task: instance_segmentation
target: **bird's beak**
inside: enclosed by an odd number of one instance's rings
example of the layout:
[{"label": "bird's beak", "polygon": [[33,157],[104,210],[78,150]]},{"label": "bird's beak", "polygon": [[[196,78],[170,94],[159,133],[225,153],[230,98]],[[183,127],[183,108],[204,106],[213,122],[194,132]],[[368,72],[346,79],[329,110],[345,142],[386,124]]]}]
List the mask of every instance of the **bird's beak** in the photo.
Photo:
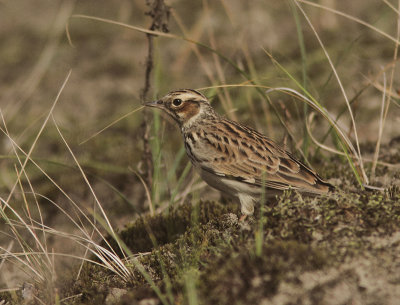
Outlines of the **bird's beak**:
[{"label": "bird's beak", "polygon": [[163,102],[160,100],[155,100],[157,101],[147,102],[143,105],[150,107],[161,108],[163,108]]}]

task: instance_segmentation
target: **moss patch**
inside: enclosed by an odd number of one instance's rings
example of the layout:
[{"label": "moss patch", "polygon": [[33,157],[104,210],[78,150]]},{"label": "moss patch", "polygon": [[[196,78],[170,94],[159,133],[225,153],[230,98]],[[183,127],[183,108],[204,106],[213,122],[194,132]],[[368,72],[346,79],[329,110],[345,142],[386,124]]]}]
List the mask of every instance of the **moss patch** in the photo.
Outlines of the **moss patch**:
[{"label": "moss patch", "polygon": [[226,256],[222,256],[215,262],[210,264],[201,277],[201,291],[204,304],[258,304],[261,299],[275,295],[282,281],[297,282],[300,274],[305,271],[319,269],[323,267],[327,262],[326,258],[324,253],[310,246],[293,241],[276,241],[269,244],[263,244],[262,256],[256,256],[252,248],[241,247],[238,252],[234,252],[226,253]]},{"label": "moss patch", "polygon": [[[234,204],[226,205],[216,204],[213,202],[202,202],[197,205],[185,204],[178,208],[172,209],[163,214],[156,215],[152,217],[147,215],[139,219],[126,227],[123,231],[119,232],[121,238],[133,253],[151,251],[155,246],[154,241],[160,246],[165,244],[172,243],[178,239],[190,226],[196,226],[208,223],[212,219],[229,212],[238,212],[238,207]],[[109,241],[115,250],[118,248],[114,240],[110,238]]]}]

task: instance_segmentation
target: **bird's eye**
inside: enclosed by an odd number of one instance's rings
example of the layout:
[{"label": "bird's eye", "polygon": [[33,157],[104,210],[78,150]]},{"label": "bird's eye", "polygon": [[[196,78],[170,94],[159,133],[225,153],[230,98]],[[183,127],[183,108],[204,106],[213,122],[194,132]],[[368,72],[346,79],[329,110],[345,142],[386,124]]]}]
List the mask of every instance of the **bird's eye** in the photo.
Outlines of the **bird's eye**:
[{"label": "bird's eye", "polygon": [[177,107],[181,105],[182,104],[182,100],[180,99],[174,99],[172,103],[175,107]]}]

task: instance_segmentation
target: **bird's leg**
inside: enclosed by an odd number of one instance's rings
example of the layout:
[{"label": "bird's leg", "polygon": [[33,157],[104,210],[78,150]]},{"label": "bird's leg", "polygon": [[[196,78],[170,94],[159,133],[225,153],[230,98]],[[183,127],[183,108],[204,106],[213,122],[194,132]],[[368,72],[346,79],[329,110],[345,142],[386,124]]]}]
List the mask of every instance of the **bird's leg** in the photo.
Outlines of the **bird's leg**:
[{"label": "bird's leg", "polygon": [[239,222],[244,222],[246,220],[247,216],[246,214],[242,214],[240,218],[239,217]]},{"label": "bird's leg", "polygon": [[254,197],[245,193],[239,193],[238,196],[239,200],[241,204],[241,211],[242,215],[239,220],[240,222],[244,222],[245,218],[246,220],[247,215],[252,215],[254,211],[254,201],[255,201]]}]

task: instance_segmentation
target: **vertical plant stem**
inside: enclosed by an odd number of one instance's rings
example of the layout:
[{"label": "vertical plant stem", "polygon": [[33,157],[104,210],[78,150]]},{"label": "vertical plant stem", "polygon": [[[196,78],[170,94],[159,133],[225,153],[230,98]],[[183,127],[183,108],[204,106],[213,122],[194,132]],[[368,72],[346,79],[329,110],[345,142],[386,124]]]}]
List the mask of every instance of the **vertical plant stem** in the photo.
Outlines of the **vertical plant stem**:
[{"label": "vertical plant stem", "polygon": [[[295,20],[297,33],[299,44],[301,56],[302,68],[302,75],[303,87],[308,91],[307,84],[307,55],[301,21],[297,9],[296,5],[291,1],[289,1],[290,6]],[[307,129],[304,124],[303,145],[303,151],[305,158],[308,158],[308,150],[310,143],[310,138],[307,132]],[[303,108],[304,114],[304,118],[308,118],[309,109],[309,105],[306,103],[304,103]]]},{"label": "vertical plant stem", "polygon": [[[143,150],[144,150],[142,160],[145,167],[145,180],[148,186],[151,186],[153,182],[153,174],[154,170],[153,157],[150,142],[150,124],[148,124],[150,115],[148,111],[144,111],[144,118],[142,126]],[[152,18],[152,23],[149,29],[154,31],[156,30],[160,30],[164,32],[168,32],[167,22],[169,18],[169,12],[170,8],[164,3],[164,0],[146,0],[146,4],[151,9],[145,14]],[[156,36],[152,34],[147,34],[148,45],[147,56],[145,64],[145,74],[144,85],[140,97],[143,105],[147,101],[151,86],[151,76],[154,65],[153,63],[154,51],[154,39]]]}]

